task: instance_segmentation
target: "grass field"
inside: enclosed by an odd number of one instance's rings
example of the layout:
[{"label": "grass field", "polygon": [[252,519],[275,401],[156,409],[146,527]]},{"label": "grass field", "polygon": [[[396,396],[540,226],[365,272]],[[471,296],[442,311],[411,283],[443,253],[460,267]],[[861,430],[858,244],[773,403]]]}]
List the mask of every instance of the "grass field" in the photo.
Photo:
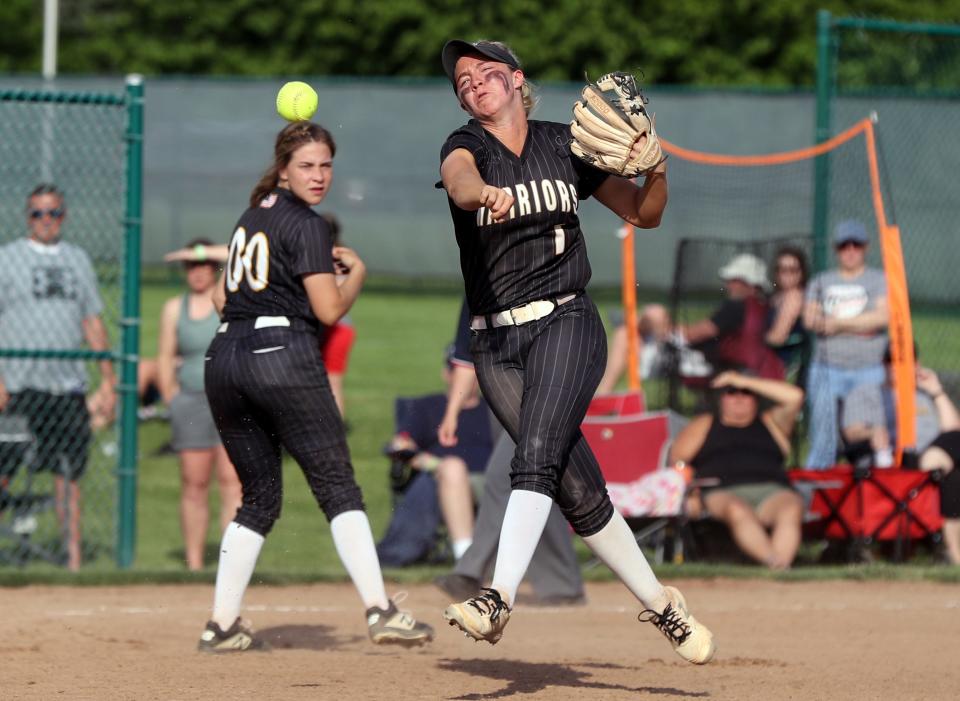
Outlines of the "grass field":
[{"label": "grass field", "polygon": [[[382,535],[391,514],[386,462],[379,451],[392,432],[394,397],[441,391],[442,383],[440,371],[444,346],[452,339],[460,299],[456,287],[413,285],[404,290],[392,283],[386,285],[373,283],[361,297],[350,315],[359,331],[346,382],[349,441],[375,535]],[[183,568],[178,512],[179,482],[177,457],[159,452],[169,439],[169,427],[165,422],[154,421],[141,424],[139,442],[138,532],[135,564],[129,573],[116,572],[112,559],[104,554],[86,565],[78,580],[49,565],[35,564],[21,570],[0,569],[0,584],[42,579],[89,582],[136,580],[166,581],[210,579],[214,571],[218,536],[215,516],[210,522],[208,567],[201,575],[188,575]],[[282,516],[264,547],[256,576],[264,581],[300,581],[343,578],[345,574],[334,551],[327,524],[316,505],[297,466],[288,459],[284,465],[284,499]],[[956,574],[922,564],[904,569],[881,565],[864,568],[799,568],[787,577],[928,577],[953,579]],[[156,348],[157,320],[164,300],[180,291],[173,285],[146,285],[142,299],[142,355],[154,355]],[[748,567],[690,564],[672,573],[693,576],[766,576],[760,569]],[[398,579],[427,580],[438,568],[417,567],[390,574]],[[617,302],[616,292],[600,290],[594,295],[603,310],[615,310]],[[919,320],[918,329],[931,324],[957,324],[956,319]],[[607,577],[604,567],[588,571],[588,577]],[[938,358],[945,349],[936,348],[929,354]]]}]

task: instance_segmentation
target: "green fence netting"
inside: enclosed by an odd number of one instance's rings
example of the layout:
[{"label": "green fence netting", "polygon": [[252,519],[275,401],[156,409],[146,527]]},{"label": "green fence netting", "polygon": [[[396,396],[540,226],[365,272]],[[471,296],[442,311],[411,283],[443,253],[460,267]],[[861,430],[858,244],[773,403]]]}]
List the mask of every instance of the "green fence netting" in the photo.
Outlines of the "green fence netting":
[{"label": "green fence netting", "polygon": [[[139,261],[138,235],[139,159],[130,157],[140,150],[136,121],[143,87],[132,79],[125,94],[0,90],[0,361],[2,413],[0,417],[0,565],[24,565],[38,560],[58,565],[117,558],[124,565],[132,553],[131,481],[135,443],[129,413],[131,386],[135,389]],[[110,407],[96,403],[104,369],[114,371],[118,396],[115,420]]]}]

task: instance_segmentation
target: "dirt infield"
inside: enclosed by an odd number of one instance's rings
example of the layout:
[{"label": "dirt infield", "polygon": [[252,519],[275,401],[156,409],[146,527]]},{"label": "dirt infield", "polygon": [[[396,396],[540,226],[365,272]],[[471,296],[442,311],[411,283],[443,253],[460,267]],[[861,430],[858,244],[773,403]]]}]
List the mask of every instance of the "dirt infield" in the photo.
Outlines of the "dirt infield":
[{"label": "dirt infield", "polygon": [[247,594],[247,615],[274,650],[219,656],[202,655],[193,648],[208,612],[212,592],[209,586],[143,586],[89,588],[35,587],[0,590],[0,696],[4,699],[371,699],[495,699],[521,696],[525,699],[864,699],[956,699],[960,686],[960,589],[954,585],[900,582],[836,582],[792,583],[722,580],[679,582],[695,614],[712,627],[720,644],[716,660],[700,668],[681,661],[654,628],[636,623],[637,606],[618,584],[590,584],[588,605],[560,609],[518,605],[503,640],[495,647],[467,640],[439,618],[447,598],[429,585],[412,588],[404,605],[437,626],[437,640],[428,647],[407,651],[369,644],[359,602],[349,585],[254,587]]}]

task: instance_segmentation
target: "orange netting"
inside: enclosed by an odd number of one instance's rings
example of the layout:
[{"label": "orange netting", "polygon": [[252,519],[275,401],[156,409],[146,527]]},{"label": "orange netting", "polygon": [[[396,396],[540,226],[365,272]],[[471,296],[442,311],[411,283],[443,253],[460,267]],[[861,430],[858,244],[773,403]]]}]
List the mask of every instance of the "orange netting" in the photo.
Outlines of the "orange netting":
[{"label": "orange netting", "polygon": [[[864,134],[872,203],[876,220],[887,283],[890,314],[889,331],[894,373],[894,385],[898,409],[898,460],[904,447],[912,445],[915,434],[914,400],[915,386],[915,362],[907,286],[899,228],[888,222],[884,208],[877,155],[873,119],[865,118],[828,140],[814,146],[784,152],[756,155],[730,155],[707,153],[684,148],[660,138],[664,151],[673,157],[693,163],[710,166],[774,166],[812,159],[830,152],[860,135]],[[635,281],[633,271],[633,253],[634,241],[632,227],[628,227],[623,243],[624,283],[623,301],[627,320],[636,322]],[[640,386],[636,361],[636,334],[628,334],[629,344],[628,382],[632,389]]]}]

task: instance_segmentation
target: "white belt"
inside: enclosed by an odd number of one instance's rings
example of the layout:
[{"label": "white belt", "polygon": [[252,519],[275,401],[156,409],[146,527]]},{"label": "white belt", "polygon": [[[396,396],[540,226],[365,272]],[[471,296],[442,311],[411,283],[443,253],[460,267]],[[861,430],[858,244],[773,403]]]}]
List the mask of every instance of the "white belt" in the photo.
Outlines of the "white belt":
[{"label": "white belt", "polygon": [[[285,316],[260,316],[255,319],[254,324],[254,329],[260,329],[270,327],[289,327],[291,324],[289,318]],[[217,333],[226,333],[230,322],[223,322],[218,328]]]},{"label": "white belt", "polygon": [[506,326],[519,326],[545,317],[552,313],[556,307],[564,304],[576,298],[578,294],[571,294],[559,298],[555,301],[545,300],[539,300],[493,314],[476,316],[472,317],[470,326],[471,330],[484,330],[491,327],[495,328]]}]

